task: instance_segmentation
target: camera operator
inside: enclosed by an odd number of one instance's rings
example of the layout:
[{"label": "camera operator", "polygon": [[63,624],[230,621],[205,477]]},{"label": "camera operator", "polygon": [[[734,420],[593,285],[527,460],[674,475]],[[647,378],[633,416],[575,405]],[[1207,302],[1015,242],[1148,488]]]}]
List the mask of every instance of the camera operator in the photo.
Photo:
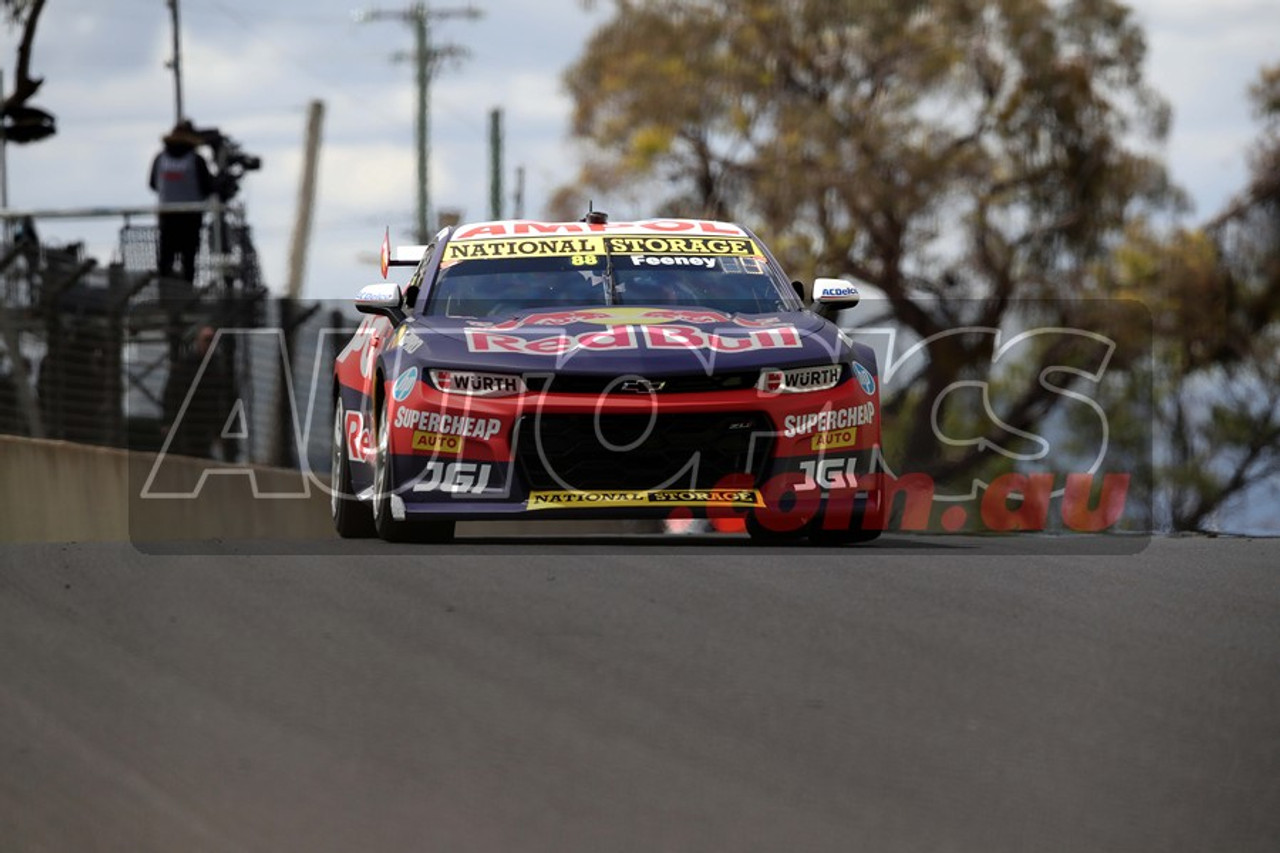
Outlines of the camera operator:
[{"label": "camera operator", "polygon": [[[206,161],[196,149],[204,141],[190,120],[182,120],[162,139],[165,148],[153,159],[148,185],[157,193],[160,204],[205,201],[215,189],[215,181]],[[159,214],[159,242],[157,258],[158,274],[162,277],[171,276],[175,259],[180,263],[181,277],[192,284],[195,277],[195,259],[200,247],[203,214],[197,211],[163,213]]]}]

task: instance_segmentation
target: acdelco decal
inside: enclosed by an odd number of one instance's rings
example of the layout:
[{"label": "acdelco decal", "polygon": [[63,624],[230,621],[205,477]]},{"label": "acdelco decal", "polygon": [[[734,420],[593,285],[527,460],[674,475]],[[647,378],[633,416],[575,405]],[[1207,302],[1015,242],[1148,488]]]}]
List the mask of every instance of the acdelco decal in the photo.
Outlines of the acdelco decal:
[{"label": "acdelco decal", "polygon": [[784,437],[789,438],[806,435],[816,432],[826,432],[834,430],[840,430],[872,423],[876,414],[875,403],[868,402],[857,406],[803,414],[787,415],[784,420]]},{"label": "acdelco decal", "polygon": [[551,336],[533,337],[483,329],[465,329],[468,350],[479,353],[502,352],[536,355],[559,355],[579,350],[594,351],[636,349],[642,340],[646,348],[657,350],[708,350],[725,353],[770,349],[798,348],[802,346],[800,333],[792,326],[751,329],[742,334],[721,334],[683,325],[647,325],[639,328],[628,326],[614,326],[605,331],[568,335],[563,333]]},{"label": "acdelco decal", "polygon": [[436,412],[423,411],[402,407],[397,410],[394,425],[398,428],[406,428],[444,435],[465,437],[486,440],[497,434],[503,424],[498,418],[481,418]]}]

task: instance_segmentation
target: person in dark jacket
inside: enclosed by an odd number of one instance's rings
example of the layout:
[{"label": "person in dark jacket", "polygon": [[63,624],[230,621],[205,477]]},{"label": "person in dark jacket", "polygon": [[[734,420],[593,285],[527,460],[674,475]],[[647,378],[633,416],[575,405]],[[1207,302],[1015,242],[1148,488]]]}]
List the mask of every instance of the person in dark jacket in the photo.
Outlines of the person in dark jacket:
[{"label": "person in dark jacket", "polygon": [[[197,149],[203,141],[190,120],[182,120],[162,139],[165,148],[153,159],[150,172],[149,185],[156,193],[161,204],[205,201],[214,190],[215,184],[207,162]],[[194,283],[196,258],[200,245],[203,214],[197,211],[164,213],[159,214],[159,242],[156,267],[161,278],[172,275],[175,261],[179,261],[181,278]]]},{"label": "person in dark jacket", "polygon": [[216,332],[212,326],[203,326],[198,330],[191,350],[173,364],[166,385],[164,397],[164,430],[170,437],[168,452],[206,458],[217,458],[214,451],[217,444],[222,443],[222,459],[234,460],[237,450],[233,442],[222,439],[223,429],[231,413],[234,400],[230,373],[219,352],[209,353]]}]

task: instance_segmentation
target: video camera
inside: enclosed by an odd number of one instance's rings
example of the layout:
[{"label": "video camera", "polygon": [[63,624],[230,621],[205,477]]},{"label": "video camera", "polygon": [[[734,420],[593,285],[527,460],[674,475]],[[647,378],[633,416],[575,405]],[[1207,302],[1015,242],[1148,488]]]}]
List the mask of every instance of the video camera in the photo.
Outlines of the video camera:
[{"label": "video camera", "polygon": [[217,170],[215,176],[215,188],[223,202],[231,200],[239,190],[240,181],[247,172],[259,170],[262,166],[261,157],[245,152],[239,143],[216,128],[206,128],[196,131],[204,143],[211,148]]}]

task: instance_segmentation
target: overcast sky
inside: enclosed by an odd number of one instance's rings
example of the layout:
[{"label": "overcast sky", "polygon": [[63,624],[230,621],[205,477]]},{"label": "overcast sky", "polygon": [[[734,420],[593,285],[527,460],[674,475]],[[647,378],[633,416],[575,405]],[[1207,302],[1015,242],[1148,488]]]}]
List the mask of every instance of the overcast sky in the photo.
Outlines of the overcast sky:
[{"label": "overcast sky", "polygon": [[[282,289],[301,168],[301,150],[307,102],[321,98],[326,106],[318,200],[304,296],[344,298],[378,276],[373,261],[385,225],[406,241],[414,221],[414,95],[412,65],[392,62],[392,54],[413,49],[412,31],[399,21],[353,22],[360,0],[181,0],[185,110],[201,126],[217,126],[266,162],[244,181],[244,195],[270,287]],[[174,116],[173,80],[166,67],[171,37],[166,0],[48,0],[35,47],[33,70],[48,79],[35,103],[57,115],[59,133],[47,142],[8,148],[9,207],[27,209],[151,203],[146,170]],[[562,70],[579,56],[589,33],[605,19],[610,3],[588,13],[578,0],[473,0],[483,19],[439,21],[433,30],[435,40],[467,46],[470,57],[441,71],[432,92],[432,189],[435,206],[459,209],[468,220],[488,217],[488,113],[494,106],[505,109],[507,213],[517,164],[526,166],[526,214],[539,216],[553,188],[573,178],[578,160],[567,138],[569,103],[559,83]],[[1175,180],[1190,192],[1201,219],[1215,211],[1244,181],[1246,149],[1255,134],[1244,91],[1262,64],[1280,61],[1280,3],[1270,0],[1142,0],[1133,4],[1149,38],[1148,80],[1174,105],[1174,127],[1164,153]],[[64,240],[85,237],[100,260],[109,261],[119,221],[104,225],[79,220],[41,223],[42,234]],[[0,35],[7,89],[12,84],[15,32]],[[401,9],[409,4],[392,0],[382,8]],[[440,1],[440,10],[465,3]]]}]

